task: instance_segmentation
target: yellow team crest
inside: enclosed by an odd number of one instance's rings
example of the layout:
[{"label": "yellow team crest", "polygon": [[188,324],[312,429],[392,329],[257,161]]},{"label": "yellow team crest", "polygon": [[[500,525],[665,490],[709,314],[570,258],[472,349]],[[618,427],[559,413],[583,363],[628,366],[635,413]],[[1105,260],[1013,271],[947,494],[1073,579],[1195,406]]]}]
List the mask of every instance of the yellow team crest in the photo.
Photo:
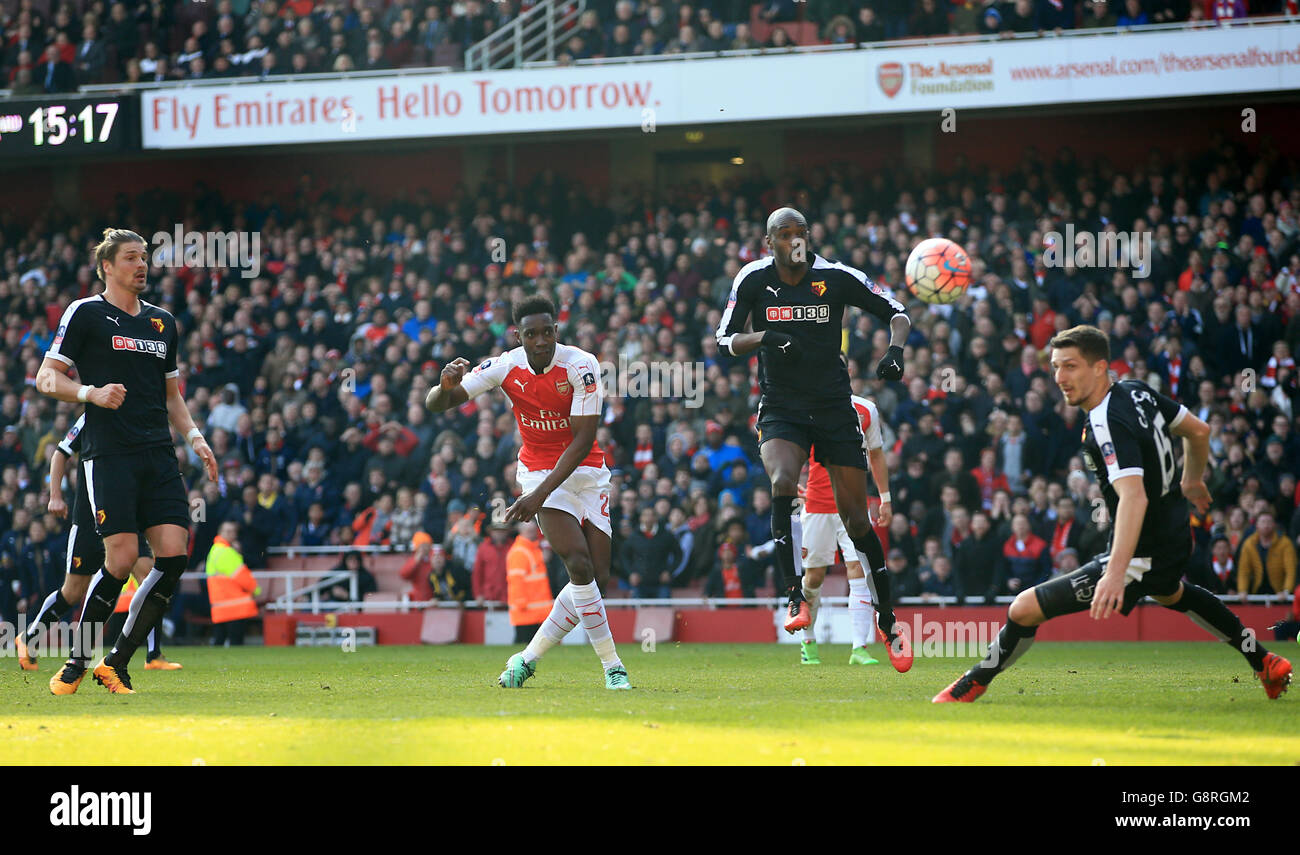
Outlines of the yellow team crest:
[{"label": "yellow team crest", "polygon": [[96,512],[96,520],[99,525],[103,525],[106,520],[106,514],[105,510],[101,509]]},{"label": "yellow team crest", "polygon": [[151,322],[156,331],[160,333],[164,331],[164,324],[162,320],[158,318],[152,318]]},{"label": "yellow team crest", "polygon": [[76,569],[80,569],[82,561],[81,557],[77,556],[73,556],[73,567]]},{"label": "yellow team crest", "polygon": [[826,286],[824,280],[811,282],[811,289],[816,296],[820,297],[824,295],[826,291]]}]

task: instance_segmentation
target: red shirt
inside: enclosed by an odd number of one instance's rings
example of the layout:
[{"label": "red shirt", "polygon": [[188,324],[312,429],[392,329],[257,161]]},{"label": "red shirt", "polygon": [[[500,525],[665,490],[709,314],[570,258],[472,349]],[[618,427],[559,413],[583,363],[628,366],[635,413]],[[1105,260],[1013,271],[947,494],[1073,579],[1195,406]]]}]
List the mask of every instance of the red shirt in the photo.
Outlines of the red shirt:
[{"label": "red shirt", "polygon": [[475,599],[499,601],[507,601],[507,575],[506,558],[514,540],[507,541],[499,546],[490,538],[481,543],[477,550],[472,575],[472,592]]},{"label": "red shirt", "polygon": [[992,470],[985,471],[981,466],[971,470],[971,474],[976,480],[980,487],[982,504],[986,508],[990,507],[994,493],[999,489],[1011,493],[1010,488],[1005,474]]},{"label": "red shirt", "polygon": [[[522,440],[519,461],[528,471],[552,470],[573,439],[569,416],[600,415],[602,400],[599,366],[594,356],[578,348],[557,343],[552,363],[542,373],[536,373],[529,367],[524,347],[518,347],[504,355],[486,360],[463,379],[462,386],[470,398],[497,387],[501,388],[510,400]],[[580,465],[603,468],[605,462],[604,453],[594,440],[591,449]]]}]

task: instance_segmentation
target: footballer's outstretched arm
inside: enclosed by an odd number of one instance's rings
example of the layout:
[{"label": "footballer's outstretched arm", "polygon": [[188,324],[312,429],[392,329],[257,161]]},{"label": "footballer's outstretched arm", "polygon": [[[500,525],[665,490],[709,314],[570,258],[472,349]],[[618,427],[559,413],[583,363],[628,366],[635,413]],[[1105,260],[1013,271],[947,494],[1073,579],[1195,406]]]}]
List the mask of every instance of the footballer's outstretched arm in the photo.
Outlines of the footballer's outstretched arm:
[{"label": "footballer's outstretched arm", "polygon": [[458,357],[445,366],[441,373],[439,385],[433,387],[426,396],[425,405],[430,412],[441,413],[466,403],[469,399],[467,391],[462,387],[461,382],[469,366],[469,361],[462,357]]}]

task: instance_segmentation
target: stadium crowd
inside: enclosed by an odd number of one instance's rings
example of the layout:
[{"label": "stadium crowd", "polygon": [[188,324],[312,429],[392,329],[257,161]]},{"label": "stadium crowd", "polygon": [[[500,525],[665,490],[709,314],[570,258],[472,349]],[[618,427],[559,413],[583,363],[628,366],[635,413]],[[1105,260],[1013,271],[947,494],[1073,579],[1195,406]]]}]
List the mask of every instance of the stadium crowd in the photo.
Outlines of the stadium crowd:
[{"label": "stadium crowd", "polygon": [[[61,0],[8,0],[0,10],[0,80],[17,95],[72,91],[84,84],[170,81],[463,64],[463,52],[533,6],[533,0],[220,0],[211,3],[156,0]],[[793,45],[859,43],[911,37],[956,34],[1006,34],[1221,19],[1289,12],[1295,0],[915,0],[766,0],[756,3],[745,0],[590,0],[576,23],[571,23],[556,57],[561,63],[595,57],[615,58],[756,48],[782,49]]]},{"label": "stadium crowd", "polygon": [[[1109,532],[1097,488],[1079,455],[1080,413],[1065,405],[1050,376],[1045,346],[1055,330],[1090,321],[1110,334],[1115,375],[1141,377],[1210,423],[1212,512],[1196,522],[1197,581],[1223,593],[1287,593],[1294,588],[1300,512],[1296,347],[1300,344],[1300,172],[1264,141],[1255,153],[1216,137],[1195,158],[1151,159],[1125,172],[1062,150],[1047,159],[1030,147],[1013,172],[973,169],[959,159],[946,175],[834,165],[768,179],[757,166],[720,186],[617,187],[606,195],[548,170],[521,187],[494,178],[438,204],[423,190],[376,199],[352,176],[303,176],[294,195],[233,200],[202,184],[185,197],[147,190],[105,212],[0,213],[0,308],[6,331],[0,357],[0,597],[9,618],[61,579],[66,524],[46,513],[48,460],[77,410],[37,394],[33,378],[67,304],[98,291],[87,252],[104,226],[130,224],[147,237],[185,211],[186,229],[230,228],[262,234],[261,276],[245,280],[235,270],[153,267],[147,298],[176,314],[184,395],[220,462],[221,483],[208,483],[183,441],[176,452],[200,516],[191,539],[193,565],[203,560],[222,521],[236,521],[246,563],[257,570],[273,545],[415,545],[435,573],[408,567],[417,596],[500,598],[510,532],[492,525],[491,511],[514,495],[516,427],[502,395],[493,392],[436,418],[421,405],[445,362],[460,355],[476,362],[512,347],[510,302],[540,289],[558,305],[561,340],[582,347],[610,366],[669,361],[705,373],[702,400],[610,396],[597,437],[613,472],[614,573],[620,586],[651,597],[694,582],[721,596],[723,569],[738,569],[746,595],[765,588],[770,564],[755,547],[768,540],[770,498],[755,444],[756,360],[723,357],[713,335],[739,267],[761,255],[765,215],[787,201],[809,214],[816,251],[858,267],[905,301],[902,264],[918,239],[943,234],[966,246],[973,259],[973,286],[955,307],[927,307],[914,300],[904,382],[879,382],[871,369],[886,348],[887,332],[867,315],[852,318],[843,343],[855,392],[875,398],[881,411],[896,514],[884,537],[900,595],[986,597],[1018,591],[1104,551]],[[1077,256],[1062,267],[1045,267],[1045,234],[1070,223],[1079,231],[1153,231],[1150,277],[1138,278],[1126,262]]]}]

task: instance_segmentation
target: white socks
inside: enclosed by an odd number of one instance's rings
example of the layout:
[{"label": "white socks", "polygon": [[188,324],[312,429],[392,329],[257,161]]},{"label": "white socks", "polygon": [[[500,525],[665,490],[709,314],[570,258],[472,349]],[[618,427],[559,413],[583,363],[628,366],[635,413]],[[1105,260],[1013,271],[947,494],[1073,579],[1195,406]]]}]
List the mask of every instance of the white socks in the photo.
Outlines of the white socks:
[{"label": "white socks", "polygon": [[595,581],[584,585],[569,584],[574,607],[592,645],[606,670],[622,664],[616,652],[603,601]]},{"label": "white socks", "polygon": [[867,577],[849,579],[849,611],[851,623],[852,643],[854,649],[867,645],[874,636],[875,611]]},{"label": "white socks", "polygon": [[586,585],[567,584],[556,598],[549,616],[535,635],[523,653],[524,660],[530,664],[534,663],[552,648],[560,643],[568,632],[581,623],[605,669],[621,665],[607,620],[603,601],[596,584],[592,582]]},{"label": "white socks", "polygon": [[810,612],[810,623],[803,631],[803,640],[809,642],[816,642],[815,629],[820,600],[820,587],[814,589],[809,587],[805,577],[802,589],[804,597],[808,603]]},{"label": "white socks", "polygon": [[565,586],[556,597],[550,613],[523,652],[523,659],[530,665],[538,660],[553,647],[561,643],[563,639],[579,622],[577,612],[572,600],[572,590],[574,586],[570,583]]}]

